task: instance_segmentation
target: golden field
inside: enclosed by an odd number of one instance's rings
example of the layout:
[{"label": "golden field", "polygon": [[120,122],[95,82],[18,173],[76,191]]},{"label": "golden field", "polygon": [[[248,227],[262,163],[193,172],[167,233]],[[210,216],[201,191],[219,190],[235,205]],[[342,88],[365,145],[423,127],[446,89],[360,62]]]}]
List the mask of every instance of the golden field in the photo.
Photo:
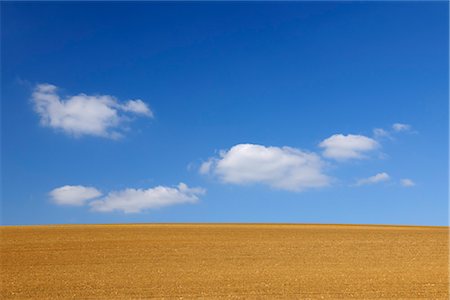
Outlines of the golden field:
[{"label": "golden field", "polygon": [[53,226],[1,226],[1,276],[0,299],[72,298],[76,299],[185,298],[306,299],[311,298],[350,299],[404,298],[449,299],[448,258],[448,227],[426,227],[330,225],[210,224],[145,224],[139,225],[75,225]]}]

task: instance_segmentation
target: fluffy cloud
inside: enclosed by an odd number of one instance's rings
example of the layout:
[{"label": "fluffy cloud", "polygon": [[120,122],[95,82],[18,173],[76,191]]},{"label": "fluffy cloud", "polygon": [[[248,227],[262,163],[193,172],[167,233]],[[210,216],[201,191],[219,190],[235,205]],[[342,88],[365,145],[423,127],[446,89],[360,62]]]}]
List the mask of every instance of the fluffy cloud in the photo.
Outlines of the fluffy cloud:
[{"label": "fluffy cloud", "polygon": [[406,179],[401,179],[400,183],[401,183],[402,186],[407,187],[411,187],[415,186],[415,182],[413,180],[405,178]]},{"label": "fluffy cloud", "polygon": [[57,87],[49,84],[40,84],[35,87],[32,98],[36,112],[40,115],[41,124],[56,129],[61,130],[69,135],[76,136],[89,135],[110,138],[116,138],[121,137],[120,126],[127,118],[130,114],[151,117],[154,115],[149,107],[141,100],[129,100],[123,104],[118,102],[114,97],[107,95],[91,95],[81,94],[61,99],[57,92]]},{"label": "fluffy cloud", "polygon": [[120,191],[116,191],[109,193],[106,197],[94,201],[89,204],[93,211],[104,212],[121,211],[127,213],[136,213],[144,210],[158,208],[171,205],[186,203],[194,203],[198,201],[198,196],[204,194],[206,190],[199,188],[189,188],[185,183],[181,183],[175,188],[160,186],[154,188],[144,189],[127,189]]},{"label": "fluffy cloud", "polygon": [[411,126],[408,124],[396,123],[392,125],[393,130],[396,132],[407,131],[411,130]]},{"label": "fluffy cloud", "polygon": [[323,156],[334,159],[339,160],[356,159],[360,159],[365,157],[365,153],[371,151],[375,149],[379,146],[378,142],[368,137],[361,135],[351,135],[336,134],[322,141],[318,146],[324,149]]},{"label": "fluffy cloud", "polygon": [[322,173],[323,163],[317,154],[305,152],[300,150],[288,147],[268,147],[260,145],[250,144],[237,144],[227,151],[222,151],[218,158],[212,158],[202,164],[199,172],[203,174],[210,173],[216,176],[224,183],[243,184],[262,183],[280,189],[296,191],[300,191],[309,188],[320,187],[328,185],[330,181],[329,177]]},{"label": "fluffy cloud", "polygon": [[181,183],[176,187],[171,187],[159,186],[147,189],[134,189],[130,188],[118,191],[113,191],[102,197],[99,196],[103,195],[96,189],[91,187],[75,186],[66,186],[58,188],[50,192],[50,194],[56,204],[67,205],[89,205],[92,211],[105,212],[120,211],[126,213],[136,213],[144,211],[148,209],[153,209],[171,205],[187,203],[194,203],[198,201],[198,196],[204,194],[206,190],[199,188],[189,188],[185,183]]},{"label": "fluffy cloud", "polygon": [[67,186],[60,187],[53,190],[49,193],[52,200],[55,204],[62,205],[81,206],[85,204],[87,200],[93,199],[98,197],[102,195],[102,193],[93,187],[75,186],[65,185]]},{"label": "fluffy cloud", "polygon": [[383,172],[384,173],[379,173],[375,175],[368,178],[361,179],[357,181],[356,185],[358,186],[372,184],[383,182],[390,180],[390,176],[387,173]]}]

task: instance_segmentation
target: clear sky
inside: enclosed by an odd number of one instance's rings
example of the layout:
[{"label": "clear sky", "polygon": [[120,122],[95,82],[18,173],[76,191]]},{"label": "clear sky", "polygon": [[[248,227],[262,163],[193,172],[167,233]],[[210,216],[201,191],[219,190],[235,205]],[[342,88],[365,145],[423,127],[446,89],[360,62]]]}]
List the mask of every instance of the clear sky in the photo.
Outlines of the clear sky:
[{"label": "clear sky", "polygon": [[1,2],[2,224],[170,222],[245,222],[360,223],[448,225],[448,2],[344,2],[224,3],[153,2],[133,3],[100,2],[92,3],[9,3]]}]

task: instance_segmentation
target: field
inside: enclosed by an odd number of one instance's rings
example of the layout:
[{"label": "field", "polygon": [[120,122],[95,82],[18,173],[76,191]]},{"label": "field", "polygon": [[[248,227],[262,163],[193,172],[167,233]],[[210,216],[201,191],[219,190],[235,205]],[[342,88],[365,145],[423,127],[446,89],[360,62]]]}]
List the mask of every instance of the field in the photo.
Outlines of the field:
[{"label": "field", "polygon": [[78,299],[179,298],[249,298],[254,299],[335,298],[405,298],[448,299],[448,227],[415,227],[336,225],[309,225],[182,224],[148,225],[78,225],[56,226],[1,226],[1,299],[74,298]]}]

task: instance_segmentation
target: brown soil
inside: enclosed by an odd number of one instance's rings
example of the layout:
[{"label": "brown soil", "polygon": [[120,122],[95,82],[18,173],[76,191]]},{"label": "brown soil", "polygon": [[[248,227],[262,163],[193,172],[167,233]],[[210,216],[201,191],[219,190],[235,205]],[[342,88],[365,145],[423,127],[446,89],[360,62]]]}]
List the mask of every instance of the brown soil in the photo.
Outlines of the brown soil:
[{"label": "brown soil", "polygon": [[259,299],[352,298],[404,298],[449,299],[448,258],[448,227],[420,227],[332,225],[206,224],[153,225],[78,225],[56,226],[0,226],[1,240],[1,277],[0,298],[31,298],[121,299],[138,298],[255,298]]}]

